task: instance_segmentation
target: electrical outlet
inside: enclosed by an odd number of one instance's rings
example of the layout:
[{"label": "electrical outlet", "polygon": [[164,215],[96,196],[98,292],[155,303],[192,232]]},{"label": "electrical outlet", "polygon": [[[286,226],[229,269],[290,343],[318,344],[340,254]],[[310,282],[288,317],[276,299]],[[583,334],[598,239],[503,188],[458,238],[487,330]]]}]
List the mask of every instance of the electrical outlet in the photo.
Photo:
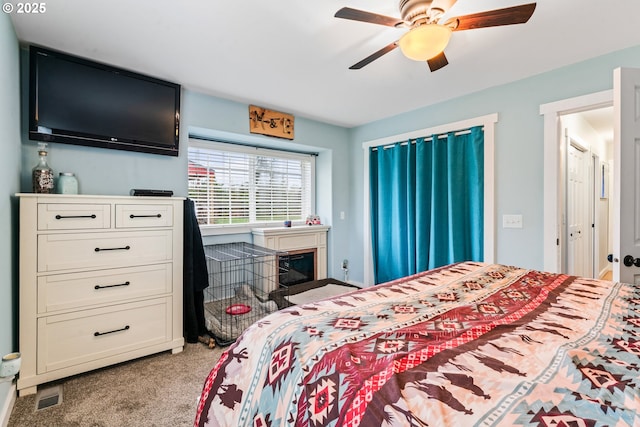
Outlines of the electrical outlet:
[{"label": "electrical outlet", "polygon": [[344,259],[342,263],[342,269],[344,270],[348,269],[348,260],[346,259]]}]

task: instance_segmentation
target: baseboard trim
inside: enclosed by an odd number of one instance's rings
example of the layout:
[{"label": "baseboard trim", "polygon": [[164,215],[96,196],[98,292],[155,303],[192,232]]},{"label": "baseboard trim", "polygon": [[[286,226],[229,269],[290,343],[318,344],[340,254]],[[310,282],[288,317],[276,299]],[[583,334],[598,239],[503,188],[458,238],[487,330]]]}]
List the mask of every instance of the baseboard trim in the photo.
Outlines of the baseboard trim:
[{"label": "baseboard trim", "polygon": [[347,281],[348,284],[361,288],[367,287],[369,286],[365,286],[364,283],[360,282],[352,281]]},{"label": "baseboard trim", "polygon": [[611,270],[612,269],[607,266],[599,272],[599,276],[598,277],[599,279],[603,279],[605,275],[607,275]]},{"label": "baseboard trim", "polygon": [[1,410],[0,415],[0,426],[7,427],[9,422],[10,416],[12,412],[16,399],[16,393],[17,395],[16,387],[15,383],[12,383]]}]

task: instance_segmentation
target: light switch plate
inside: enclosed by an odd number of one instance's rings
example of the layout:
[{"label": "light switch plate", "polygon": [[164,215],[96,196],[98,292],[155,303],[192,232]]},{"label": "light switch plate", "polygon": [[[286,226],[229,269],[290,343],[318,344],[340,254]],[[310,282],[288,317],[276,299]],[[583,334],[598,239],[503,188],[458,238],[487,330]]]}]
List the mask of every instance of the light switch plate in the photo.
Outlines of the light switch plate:
[{"label": "light switch plate", "polygon": [[523,228],[523,220],[522,215],[503,215],[503,228]]}]

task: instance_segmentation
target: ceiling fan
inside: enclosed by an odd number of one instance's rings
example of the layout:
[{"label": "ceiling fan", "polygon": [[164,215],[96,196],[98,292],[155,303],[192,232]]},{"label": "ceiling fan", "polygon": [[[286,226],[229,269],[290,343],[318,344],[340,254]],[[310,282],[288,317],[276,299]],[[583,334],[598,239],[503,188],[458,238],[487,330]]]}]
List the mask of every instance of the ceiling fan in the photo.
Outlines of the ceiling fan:
[{"label": "ceiling fan", "polygon": [[399,46],[405,56],[416,61],[426,61],[431,71],[435,71],[447,65],[448,61],[444,53],[453,31],[458,31],[507,25],[526,23],[532,15],[536,7],[536,3],[532,3],[455,17],[445,20],[440,18],[455,4],[457,0],[400,0],[399,5],[401,19],[345,7],[336,12],[335,17],[393,27],[410,29],[400,39],[384,47],[348,68],[360,69]]}]

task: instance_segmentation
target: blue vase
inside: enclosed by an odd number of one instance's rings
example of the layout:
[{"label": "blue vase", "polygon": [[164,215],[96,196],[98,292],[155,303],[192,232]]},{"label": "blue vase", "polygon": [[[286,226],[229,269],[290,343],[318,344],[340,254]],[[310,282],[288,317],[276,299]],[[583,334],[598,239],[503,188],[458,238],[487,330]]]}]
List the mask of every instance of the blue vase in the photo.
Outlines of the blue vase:
[{"label": "blue vase", "polygon": [[61,172],[59,176],[57,186],[57,190],[58,194],[78,194],[78,181],[74,174],[69,172]]}]

